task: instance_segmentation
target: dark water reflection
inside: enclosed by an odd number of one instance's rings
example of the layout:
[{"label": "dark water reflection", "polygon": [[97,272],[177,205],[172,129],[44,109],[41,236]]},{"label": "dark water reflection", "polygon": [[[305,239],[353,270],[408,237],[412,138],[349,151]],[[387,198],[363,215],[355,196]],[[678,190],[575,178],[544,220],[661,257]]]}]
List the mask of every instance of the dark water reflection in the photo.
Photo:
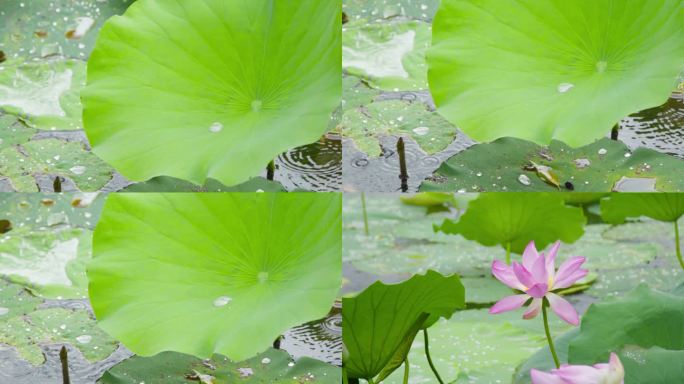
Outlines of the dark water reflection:
[{"label": "dark water reflection", "polygon": [[665,104],[659,107],[645,110],[626,118],[621,122],[620,139],[632,148],[641,147],[651,148],[684,159],[684,93],[675,93]]}]

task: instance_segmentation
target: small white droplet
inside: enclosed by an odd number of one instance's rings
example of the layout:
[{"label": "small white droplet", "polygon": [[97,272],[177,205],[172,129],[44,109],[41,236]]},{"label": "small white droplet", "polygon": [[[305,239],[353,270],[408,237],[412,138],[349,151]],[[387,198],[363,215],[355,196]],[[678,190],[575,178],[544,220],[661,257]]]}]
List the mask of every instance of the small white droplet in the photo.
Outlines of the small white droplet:
[{"label": "small white droplet", "polygon": [[232,298],[225,296],[221,296],[214,300],[213,304],[217,307],[225,306],[226,305],[232,301]]},{"label": "small white droplet", "polygon": [[263,364],[269,364],[271,361],[271,359],[266,357],[267,358],[263,358],[261,362]]},{"label": "small white droplet", "polygon": [[60,325],[60,329],[65,330],[66,329],[66,325],[65,324],[61,324],[63,325]]},{"label": "small white droplet", "polygon": [[628,158],[631,157],[631,153],[628,152],[624,154],[624,157]]},{"label": "small white droplet", "polygon": [[86,168],[85,166],[77,165],[72,167],[71,166],[70,171],[73,173],[77,175],[81,175],[84,173],[85,173]]},{"label": "small white droplet", "polygon": [[92,336],[88,335],[83,335],[76,337],[76,339],[79,343],[83,344],[87,344],[91,342],[92,340]]},{"label": "small white droplet", "polygon": [[477,177],[481,177],[482,176],[482,172],[477,172],[476,175]]},{"label": "small white droplet", "polygon": [[9,313],[9,308],[4,307],[0,307],[0,316],[3,316]]},{"label": "small white droplet", "polygon": [[416,135],[423,136],[428,134],[430,130],[429,127],[417,127],[412,130]]},{"label": "small white droplet", "polygon": [[238,372],[239,372],[241,378],[248,377],[252,376],[254,373],[252,369],[250,368],[238,368]]},{"label": "small white droplet", "polygon": [[264,193],[264,190],[262,189],[258,189],[257,188],[256,193]]},{"label": "small white droplet", "polygon": [[518,181],[522,184],[528,186],[531,184],[531,181],[527,175],[522,174],[518,177]]},{"label": "small white droplet", "polygon": [[562,83],[558,85],[558,89],[557,87],[559,93],[565,93],[574,87],[574,85],[570,83]]},{"label": "small white droplet", "polygon": [[598,153],[599,155],[603,155],[607,154],[607,150],[604,148],[600,148],[602,149],[599,149]]},{"label": "small white droplet", "polygon": [[210,132],[215,133],[216,133],[220,132],[223,128],[223,124],[219,122],[215,122],[209,127]]},{"label": "small white droplet", "polygon": [[290,362],[289,364],[288,362],[288,366],[291,367],[295,365],[295,363],[294,362]]},{"label": "small white droplet", "polygon": [[585,168],[591,165],[591,163],[589,159],[583,158],[579,158],[581,159],[575,159],[574,162],[576,166],[576,168],[581,169]]}]

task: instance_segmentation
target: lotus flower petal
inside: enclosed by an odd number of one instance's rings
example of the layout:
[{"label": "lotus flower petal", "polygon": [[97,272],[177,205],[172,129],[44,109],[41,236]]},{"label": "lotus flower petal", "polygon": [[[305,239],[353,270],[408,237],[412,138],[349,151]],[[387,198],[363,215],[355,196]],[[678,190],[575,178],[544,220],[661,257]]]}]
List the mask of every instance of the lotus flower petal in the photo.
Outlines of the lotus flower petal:
[{"label": "lotus flower petal", "polygon": [[537,316],[539,313],[542,307],[543,299],[539,298],[534,298],[523,315],[524,320],[525,319],[531,319]]},{"label": "lotus flower petal", "polygon": [[522,255],[523,266],[528,269],[531,269],[535,261],[539,258],[539,254],[536,248],[534,240],[530,242],[526,247]]},{"label": "lotus flower petal", "polygon": [[515,295],[506,297],[498,301],[495,305],[490,308],[489,313],[494,314],[502,313],[520,308],[529,298],[529,296],[524,294],[519,295]]},{"label": "lotus flower petal", "polygon": [[561,280],[556,280],[553,286],[553,289],[560,289],[569,287],[579,280],[583,278],[588,274],[588,270],[584,269],[579,269],[568,276]]},{"label": "lotus flower petal", "polygon": [[516,262],[512,262],[512,267],[516,277],[525,287],[532,287],[536,282],[533,277],[531,273],[520,264]]},{"label": "lotus flower petal", "polygon": [[532,384],[568,384],[564,380],[557,376],[551,373],[543,372],[535,369],[531,369],[530,373],[532,381]]},{"label": "lotus flower petal", "polygon": [[[559,282],[564,281],[580,268],[582,264],[586,261],[586,258],[579,256],[573,256],[564,261],[559,268],[555,276],[555,280]],[[555,284],[553,288],[558,288]]]},{"label": "lotus flower petal", "polygon": [[546,263],[546,267],[548,278],[553,280],[555,277],[555,261],[559,247],[560,247],[560,241],[556,241],[551,248],[547,254],[545,259]]},{"label": "lotus flower petal", "polygon": [[558,295],[549,292],[546,296],[548,300],[552,310],[563,320],[575,326],[579,324],[579,317],[575,309],[569,302]]},{"label": "lotus flower petal", "polygon": [[540,284],[536,284],[526,291],[527,294],[535,298],[541,298],[545,296],[547,294],[548,290],[548,285],[545,283],[538,283]]},{"label": "lotus flower petal", "polygon": [[504,261],[496,260],[492,263],[492,274],[500,281],[511,288],[523,291],[525,288],[518,280],[513,271],[512,267],[503,262]]},{"label": "lotus flower petal", "polygon": [[534,280],[538,283],[543,282],[548,284],[548,275],[547,271],[546,260],[542,253],[538,259],[537,259],[529,270],[531,273]]}]

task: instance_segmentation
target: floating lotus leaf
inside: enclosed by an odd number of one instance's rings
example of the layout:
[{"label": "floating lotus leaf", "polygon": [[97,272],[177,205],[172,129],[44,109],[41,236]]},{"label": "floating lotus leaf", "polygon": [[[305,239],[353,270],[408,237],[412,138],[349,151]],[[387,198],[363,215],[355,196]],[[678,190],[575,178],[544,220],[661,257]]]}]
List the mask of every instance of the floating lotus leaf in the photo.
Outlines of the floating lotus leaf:
[{"label": "floating lotus leaf", "polygon": [[376,23],[368,24],[363,20],[346,23],[343,30],[342,67],[350,74],[364,78],[368,83],[377,88],[389,91],[410,90],[420,90],[427,89],[427,65],[425,61],[425,54],[430,44],[431,26],[427,23],[419,21],[401,21],[386,23]]},{"label": "floating lotus leaf", "polygon": [[435,225],[435,229],[448,234],[459,234],[467,239],[476,241],[485,246],[501,245],[505,250],[508,246],[512,252],[521,253],[530,241],[534,240],[538,249],[542,249],[557,240],[561,240],[565,243],[573,243],[583,235],[586,221],[581,208],[566,206],[562,195],[550,193],[515,193],[482,193],[477,199],[470,202],[466,211],[457,222],[446,218],[440,227]]},{"label": "floating lotus leaf", "polygon": [[678,0],[586,1],[548,0],[443,0],[434,21],[432,46],[427,55],[430,88],[440,113],[477,141],[489,141],[505,136],[514,136],[546,145],[554,138],[577,147],[604,136],[623,118],[638,111],[663,104],[677,84],[677,77],[684,65],[684,3]]},{"label": "floating lotus leaf", "polygon": [[[561,142],[553,140],[549,146],[540,146],[531,142],[514,138],[502,138],[490,143],[478,144],[452,157],[442,164],[432,177],[421,184],[420,191],[455,191],[462,190],[470,192],[485,191],[567,191],[569,187],[575,192],[646,191],[684,191],[684,179],[676,176],[684,173],[684,161],[646,148],[639,148],[632,152],[624,143],[606,138],[582,147],[574,149]],[[556,183],[545,177],[549,173]]]},{"label": "floating lotus leaf", "polygon": [[63,60],[59,59],[33,62],[28,62],[18,59],[11,62],[1,64],[4,68],[0,73],[0,110],[21,117],[26,124],[35,128],[49,130],[76,130],[82,128],[81,116],[82,110],[80,99],[80,92],[86,81],[86,63],[78,60]]},{"label": "floating lotus leaf", "polygon": [[208,360],[204,360],[188,355],[172,352],[164,352],[152,357],[145,357],[135,356],[120,363],[105,373],[97,384],[105,384],[154,383],[162,379],[164,384],[186,384],[191,380],[207,384],[231,384],[235,383],[256,384],[270,384],[275,382],[285,384],[317,383],[322,384],[339,384],[341,380],[341,372],[340,368],[309,358],[304,357],[294,363],[286,351],[270,349],[260,354],[243,362],[235,362],[217,354]]},{"label": "floating lotus leaf", "polygon": [[396,100],[390,101],[374,102],[360,108],[356,108],[345,112],[337,129],[344,136],[352,139],[360,150],[372,157],[379,157],[382,152],[380,141],[381,137],[395,135],[412,137],[427,154],[433,154],[444,149],[453,141],[457,134],[456,128],[437,113],[428,110],[427,106],[421,102],[408,102]]},{"label": "floating lotus leaf", "polygon": [[291,148],[316,141],[325,132],[332,112],[339,105],[341,92],[341,1],[296,0],[249,0],[233,1],[217,0],[185,1],[163,0],[140,0],[130,6],[124,15],[111,18],[102,29],[88,65],[88,84],[82,93],[85,128],[95,153],[130,179],[140,181],[163,175],[184,179],[202,185],[208,177],[227,185],[236,185],[260,173],[276,155]]},{"label": "floating lotus leaf", "polygon": [[51,138],[40,140],[32,140],[17,146],[13,146],[0,150],[0,180],[4,178],[8,179],[14,191],[23,192],[38,192],[38,178],[44,176],[53,179],[57,176],[70,179],[79,190],[86,191],[97,191],[104,187],[111,179],[114,170],[92,153],[87,151],[83,144],[79,142],[68,142]]},{"label": "floating lotus leaf", "polygon": [[371,379],[379,375],[378,382],[392,373],[403,361],[417,332],[422,328],[427,328],[441,317],[449,318],[456,309],[465,307],[465,291],[457,275],[444,276],[434,271],[427,271],[426,275],[416,275],[400,284],[386,285],[378,281],[354,298],[343,298],[343,340],[345,348],[344,366],[349,377]]},{"label": "floating lotus leaf", "polygon": [[429,20],[433,17],[439,5],[439,0],[397,0],[389,2],[386,0],[345,0],[343,3],[343,11],[352,19],[369,18],[373,19],[399,17],[406,17]]},{"label": "floating lotus leaf", "polygon": [[95,321],[85,307],[69,309],[61,308],[38,308],[42,303],[41,299],[36,298],[20,285],[8,284],[0,279],[0,343],[16,348],[19,357],[34,365],[39,365],[45,363],[45,357],[41,347],[50,344],[61,344],[68,343],[80,351],[88,361],[99,361],[111,355],[117,347],[117,343],[98,328]]},{"label": "floating lotus leaf", "polygon": [[239,361],[263,351],[283,332],[291,327],[326,316],[340,287],[341,261],[341,196],[336,194],[232,193],[202,194],[171,193],[167,194],[117,194],[109,196],[93,238],[93,259],[88,268],[90,300],[101,327],[138,355],[147,356],[170,350],[206,358],[217,352]]}]

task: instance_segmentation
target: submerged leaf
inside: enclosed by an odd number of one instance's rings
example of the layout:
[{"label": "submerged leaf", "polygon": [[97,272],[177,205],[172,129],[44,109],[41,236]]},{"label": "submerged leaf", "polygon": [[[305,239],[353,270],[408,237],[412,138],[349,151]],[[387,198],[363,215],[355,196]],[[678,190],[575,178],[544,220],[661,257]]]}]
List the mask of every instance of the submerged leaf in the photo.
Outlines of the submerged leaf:
[{"label": "submerged leaf", "polygon": [[644,0],[622,1],[604,0],[584,1],[550,0],[546,1],[526,0],[443,0],[435,18],[432,46],[428,53],[430,89],[440,112],[476,141],[488,141],[505,136],[513,136],[545,144],[556,138],[573,146],[583,145],[604,136],[623,118],[638,111],[663,104],[674,88],[684,60],[684,34],[680,31],[684,21],[684,3],[677,0]]},{"label": "submerged leaf", "polygon": [[509,246],[512,252],[521,254],[529,242],[534,240],[538,249],[542,249],[557,240],[561,240],[565,243],[573,243],[583,235],[586,220],[581,209],[576,207],[566,206],[562,195],[546,193],[482,193],[477,199],[470,202],[467,209],[458,222],[446,218],[441,226],[435,226],[435,229],[450,234],[459,234],[467,239],[476,241],[485,246],[492,246],[499,245],[505,249]]},{"label": "submerged leaf", "polygon": [[284,331],[294,326],[326,315],[340,287],[341,255],[341,196],[336,194],[233,193],[199,194],[171,193],[167,194],[115,194],[109,196],[94,235],[93,261],[88,265],[89,290],[91,301],[101,327],[120,340],[137,355],[148,356],[171,350],[206,358],[217,352],[236,360],[242,360],[264,350]]},{"label": "submerged leaf", "polygon": [[302,0],[298,1],[251,0],[247,1],[202,0],[194,2],[145,0],[134,3],[123,16],[111,18],[103,28],[88,65],[88,85],[83,92],[84,124],[94,152],[130,179],[140,182],[162,174],[183,179],[202,185],[208,177],[228,185],[238,184],[256,175],[278,154],[294,147],[313,142],[325,133],[332,112],[340,104],[341,88],[341,1]]},{"label": "submerged leaf", "polygon": [[426,275],[416,275],[400,284],[386,285],[378,281],[354,298],[343,298],[343,339],[346,351],[343,357],[344,366],[349,377],[369,379],[381,374],[385,378],[402,363],[417,332],[430,326],[441,317],[449,318],[456,309],[465,307],[465,291],[457,275],[444,276],[434,271],[427,271]]}]

